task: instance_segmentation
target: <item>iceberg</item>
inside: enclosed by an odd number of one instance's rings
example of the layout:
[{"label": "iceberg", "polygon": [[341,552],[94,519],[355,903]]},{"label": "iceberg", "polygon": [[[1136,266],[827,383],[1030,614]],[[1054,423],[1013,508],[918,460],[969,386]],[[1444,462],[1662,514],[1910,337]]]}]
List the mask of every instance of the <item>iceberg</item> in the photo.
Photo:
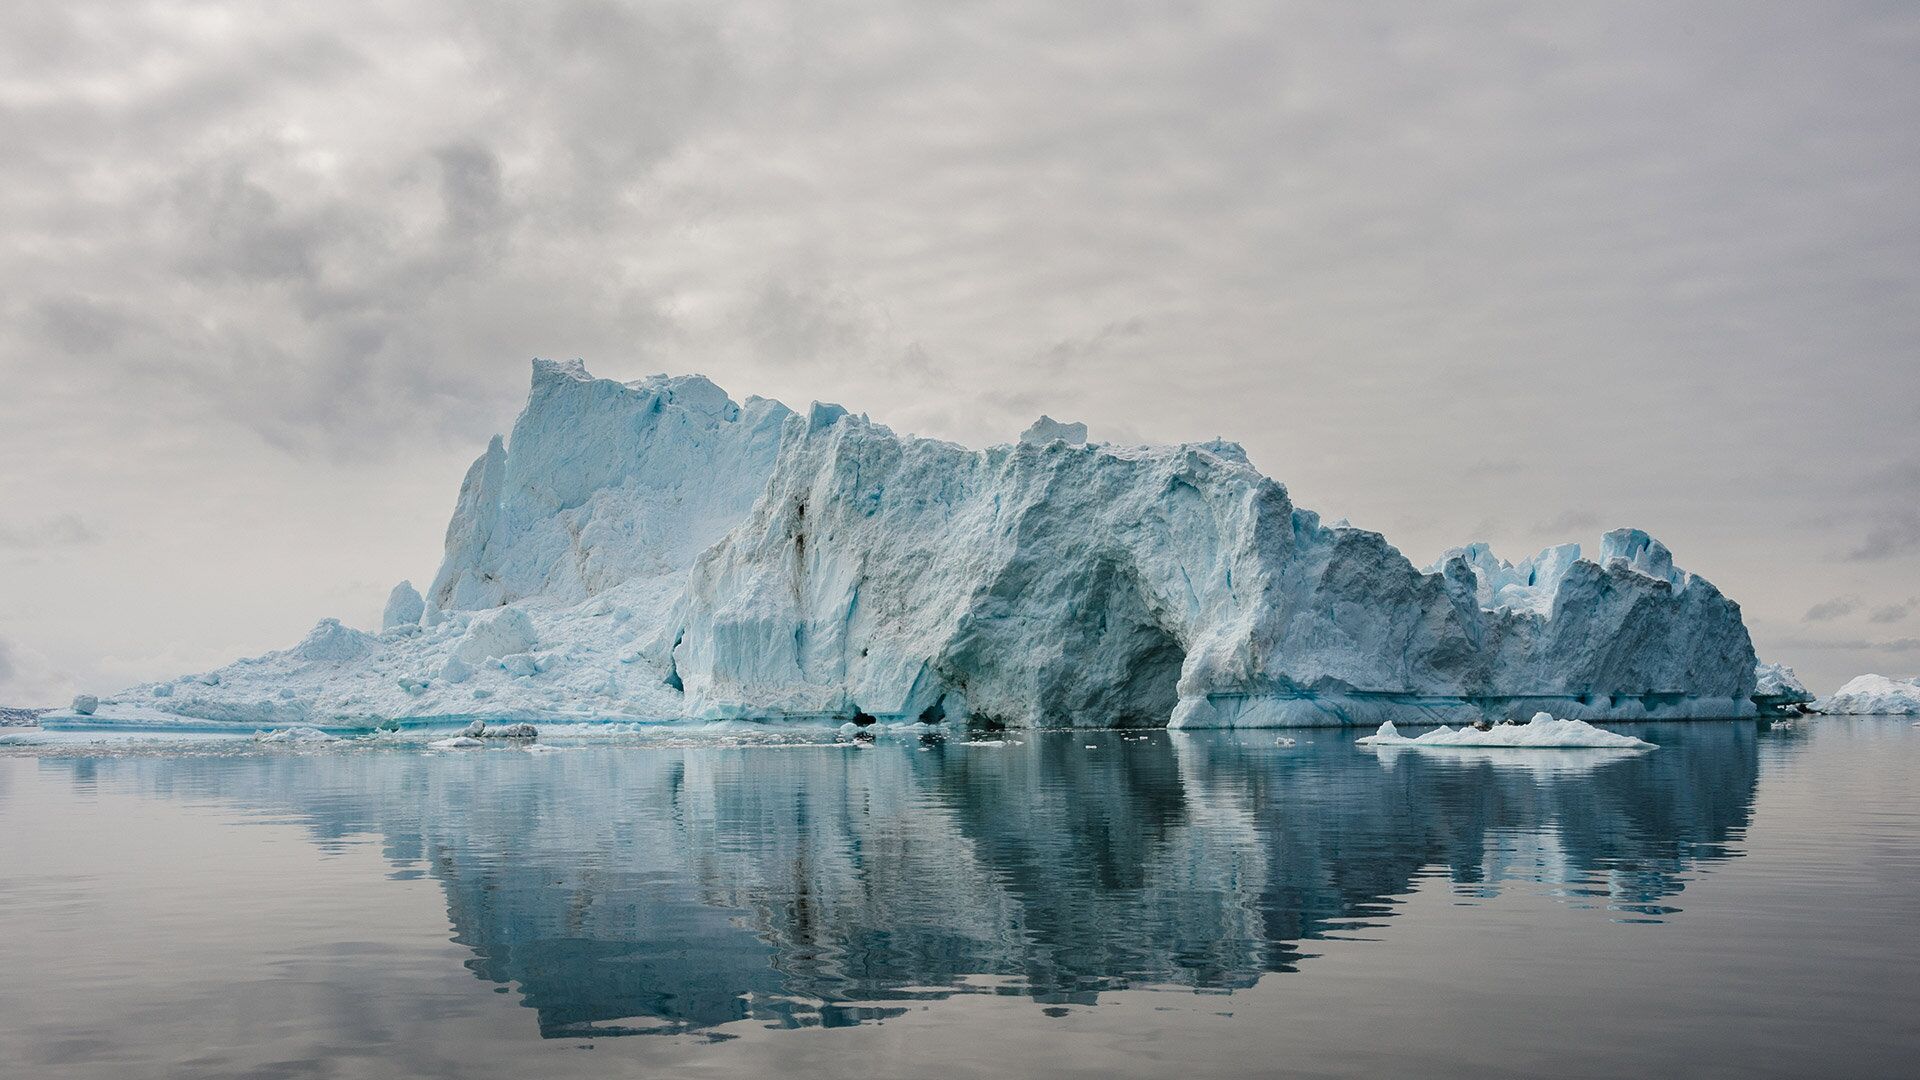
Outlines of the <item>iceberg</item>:
[{"label": "iceberg", "polygon": [[55,713],[46,723],[349,728],[484,720],[952,724],[983,730],[1029,727],[1277,727],[1523,718],[1543,709],[1577,720],[1755,716],[1756,659],[1738,606],[1639,529],[1606,533],[1595,560],[1566,543],[1511,565],[1475,543],[1421,570],[1376,532],[1322,521],[1226,440],[1160,447],[1088,442],[1084,425],[1041,419],[1016,442],[978,449],[902,434],[835,404],[800,411],[754,396],[739,404],[703,376],[656,376],[628,383],[592,377],[580,362],[534,361],[530,398],[507,438],[495,437],[464,476],[430,587],[395,586],[376,634],[326,619],[293,648],[98,698],[92,715]]},{"label": "iceberg", "polygon": [[1825,713],[1855,715],[1920,715],[1920,677],[1904,680],[1873,674],[1864,674],[1849,681],[1830,697],[1817,703],[1817,710]]},{"label": "iceberg", "polygon": [[1753,699],[1764,715],[1785,715],[1802,711],[1804,706],[1811,705],[1816,699],[1788,665],[1761,662],[1757,665],[1755,674],[1756,682]]},{"label": "iceberg", "polygon": [[1656,748],[1653,744],[1635,737],[1605,730],[1579,720],[1557,719],[1545,712],[1535,713],[1528,724],[1498,724],[1482,729],[1470,726],[1456,729],[1443,726],[1414,737],[1401,736],[1391,721],[1383,722],[1375,734],[1357,740],[1358,745],[1385,747],[1455,747],[1623,749]]}]

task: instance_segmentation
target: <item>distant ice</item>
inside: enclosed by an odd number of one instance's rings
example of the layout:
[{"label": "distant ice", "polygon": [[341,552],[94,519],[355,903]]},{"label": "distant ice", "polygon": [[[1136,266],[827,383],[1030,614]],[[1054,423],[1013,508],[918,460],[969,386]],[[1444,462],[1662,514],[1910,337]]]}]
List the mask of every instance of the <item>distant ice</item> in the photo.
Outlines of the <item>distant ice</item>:
[{"label": "distant ice", "polygon": [[1582,721],[1557,719],[1541,711],[1527,724],[1498,724],[1483,730],[1470,726],[1456,729],[1443,726],[1411,738],[1400,735],[1391,721],[1383,722],[1375,734],[1358,740],[1358,745],[1404,747],[1595,748],[1653,748],[1654,744],[1634,737],[1604,730]]},{"label": "distant ice", "polygon": [[1851,680],[1830,697],[1818,703],[1818,711],[1834,714],[1867,715],[1920,715],[1920,678],[1902,680],[1874,674],[1865,674]]}]

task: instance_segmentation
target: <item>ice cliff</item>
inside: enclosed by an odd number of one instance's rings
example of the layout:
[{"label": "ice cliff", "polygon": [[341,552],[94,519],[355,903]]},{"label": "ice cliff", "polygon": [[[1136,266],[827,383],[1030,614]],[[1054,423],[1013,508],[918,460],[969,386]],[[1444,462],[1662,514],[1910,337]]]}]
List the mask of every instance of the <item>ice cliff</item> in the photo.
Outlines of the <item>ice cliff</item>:
[{"label": "ice cliff", "polygon": [[1608,533],[1595,560],[1568,543],[1512,565],[1474,544],[1421,571],[1373,531],[1322,523],[1227,441],[1150,448],[1087,443],[1084,426],[1042,419],[1017,442],[978,450],[900,434],[837,406],[816,404],[803,414],[755,397],[740,406],[705,378],[659,376],[627,384],[591,377],[579,363],[535,362],[531,397],[507,440],[496,438],[466,474],[447,533],[444,561],[423,597],[404,581],[390,596],[379,634],[324,621],[295,648],[102,698],[88,721],[354,725],[433,717],[967,721],[989,726],[1254,726],[1471,720],[1484,716],[1618,718],[1752,715],[1756,661],[1737,606],[1637,529]]}]

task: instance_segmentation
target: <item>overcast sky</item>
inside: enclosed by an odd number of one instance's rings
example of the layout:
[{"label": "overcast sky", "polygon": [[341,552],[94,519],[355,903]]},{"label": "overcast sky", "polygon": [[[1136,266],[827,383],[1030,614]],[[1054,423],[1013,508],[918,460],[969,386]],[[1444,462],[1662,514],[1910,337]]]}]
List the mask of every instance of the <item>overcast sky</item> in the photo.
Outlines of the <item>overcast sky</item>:
[{"label": "overcast sky", "polygon": [[1473,538],[1513,556],[1627,523],[1648,529],[1742,604],[1763,657],[1792,663],[1822,692],[1861,671],[1920,673],[1920,7],[1909,3],[924,4],[511,3],[15,1],[0,14],[0,703],[45,704],[292,644],[323,614],[371,625],[392,582],[430,578],[462,471],[524,397],[530,356],[580,357],[603,376],[702,371],[738,395],[839,401],[901,429],[980,445],[1009,438],[1040,412],[1088,422],[1096,439],[1235,438],[1304,505],[1382,531],[1417,563]]}]

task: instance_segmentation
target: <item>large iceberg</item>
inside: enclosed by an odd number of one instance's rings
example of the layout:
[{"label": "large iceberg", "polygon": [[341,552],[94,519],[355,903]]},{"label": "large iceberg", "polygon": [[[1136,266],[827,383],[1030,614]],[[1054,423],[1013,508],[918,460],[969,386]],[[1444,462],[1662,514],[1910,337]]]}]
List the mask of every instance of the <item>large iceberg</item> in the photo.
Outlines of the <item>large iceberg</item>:
[{"label": "large iceberg", "polygon": [[402,582],[376,634],[325,621],[295,648],[101,698],[91,717],[68,713],[53,722],[358,726],[452,718],[970,722],[980,726],[1280,726],[1523,718],[1543,709],[1575,719],[1753,716],[1756,661],[1738,606],[1638,529],[1608,532],[1596,560],[1567,543],[1512,565],[1474,544],[1422,571],[1373,531],[1322,523],[1227,441],[1153,447],[1087,443],[1082,425],[1043,420],[1019,442],[979,450],[901,434],[832,404],[799,413],[762,398],[739,404],[699,375],[622,382],[592,378],[579,362],[535,361],[531,398],[506,441],[496,437],[466,475],[447,534],[444,560],[423,597]]},{"label": "large iceberg", "polygon": [[1825,713],[1860,715],[1920,715],[1920,677],[1904,680],[1873,674],[1865,674],[1852,679],[1830,697],[1819,702],[1818,710]]}]

